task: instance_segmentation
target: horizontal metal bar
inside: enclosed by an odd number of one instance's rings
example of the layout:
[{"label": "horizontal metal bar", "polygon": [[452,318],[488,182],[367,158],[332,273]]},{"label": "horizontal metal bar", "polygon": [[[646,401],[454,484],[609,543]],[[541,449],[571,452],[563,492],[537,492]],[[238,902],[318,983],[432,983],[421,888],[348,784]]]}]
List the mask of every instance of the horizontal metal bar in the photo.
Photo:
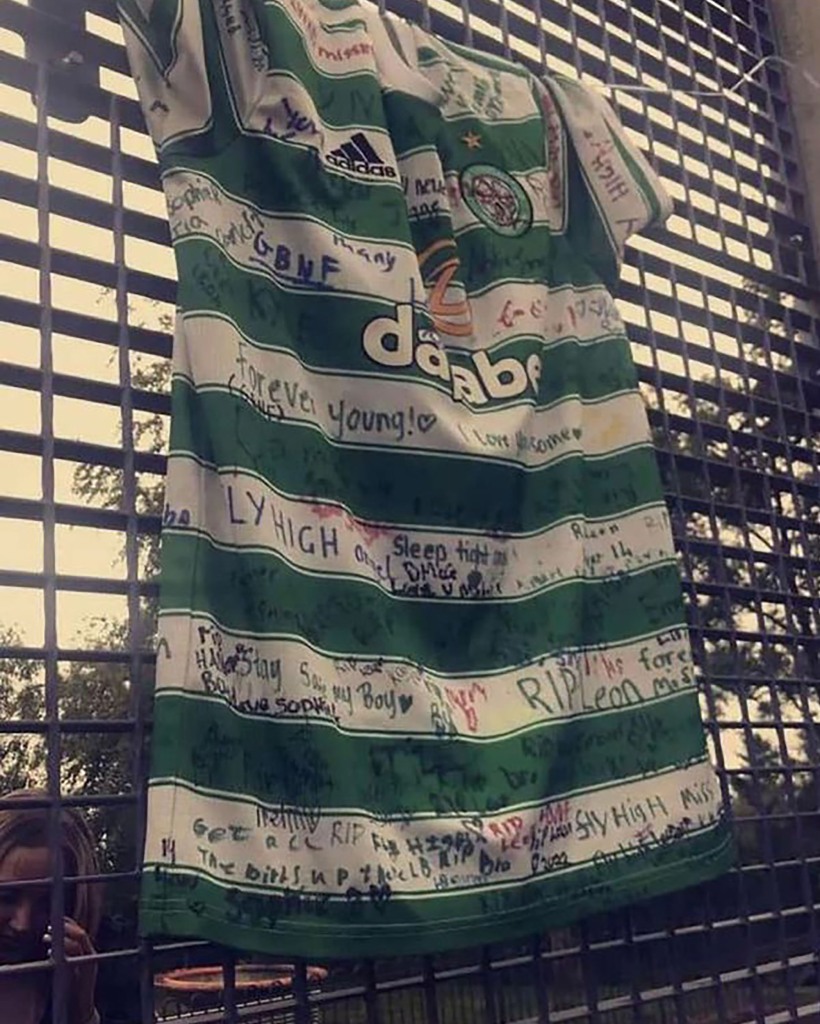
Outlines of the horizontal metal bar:
[{"label": "horizontal metal bar", "polygon": [[760,643],[767,645],[775,644],[779,647],[813,650],[820,647],[820,636],[794,632],[783,633],[774,636],[769,632],[746,629],[731,629],[690,624],[690,631],[694,636],[704,639],[715,641]]},{"label": "horizontal metal bar", "polygon": [[[54,455],[56,460],[63,460],[122,469],[124,458],[122,449],[72,440],[57,438],[54,443]],[[0,430],[0,451],[6,451],[29,455],[42,456],[43,452],[42,436],[9,430]],[[164,477],[167,463],[165,456],[147,452],[136,451],[134,455],[135,469],[139,472],[150,473]]]},{"label": "horizontal metal bar", "polygon": [[[50,377],[55,395],[119,407],[123,398],[123,390],[121,386],[87,378],[54,372]],[[0,361],[0,385],[40,392],[43,384],[43,374],[41,369]],[[164,415],[170,415],[170,395],[131,387],[129,393],[133,407],[137,410]]]},{"label": "horizontal metal bar", "polygon": [[[63,734],[97,735],[108,734],[121,734],[134,733],[135,720],[93,719],[60,719],[57,724],[58,730]],[[5,719],[0,721],[0,735],[31,734],[46,734],[50,727],[48,721]]]},{"label": "horizontal metal bar", "polygon": [[[67,885],[77,883],[90,884],[110,884],[115,882],[132,881],[138,881],[142,874],[137,868],[132,871],[122,871],[107,873],[93,873],[82,875],[75,875],[65,874],[61,876],[63,882]],[[0,891],[7,889],[15,889],[38,888],[52,884],[55,880],[51,875],[40,878],[28,879],[11,879],[4,881],[0,881]]]},{"label": "horizontal metal bar", "polygon": [[[793,678],[773,676],[766,673],[759,675],[743,675],[731,676],[723,674],[710,675],[709,680],[712,686],[728,686],[740,684],[751,686],[766,686],[787,692],[792,689],[800,691],[820,687],[820,679],[804,677]],[[770,639],[769,634],[760,633],[760,639]],[[808,723],[804,722],[799,724],[815,725],[813,721]]]},{"label": "horizontal metal bar", "polygon": [[[123,532],[128,519],[127,514],[114,509],[99,508],[61,503],[56,503],[54,507],[55,522],[62,525],[79,526]],[[45,504],[40,500],[4,497],[0,496],[0,518],[7,518],[34,521],[43,521]],[[159,516],[135,515],[137,532],[148,535],[156,535],[160,533],[161,520]]]},{"label": "horizontal metal bar", "polygon": [[[116,274],[113,267],[105,261],[58,249],[51,249],[52,271],[57,274],[100,286],[101,290],[113,289],[116,282]],[[174,303],[176,298],[176,281],[171,278],[126,268],[126,281],[129,292],[160,302]],[[37,243],[23,240],[9,235],[0,235],[0,251],[6,261],[34,268],[39,266],[42,254]],[[64,215],[83,221],[82,211],[78,209]],[[2,195],[4,182],[0,179],[0,198]]]},{"label": "horizontal metal bar", "polygon": [[[94,795],[78,794],[62,794],[59,800],[59,807],[76,808],[80,809],[85,808],[125,806],[135,803],[137,795],[128,793],[114,794],[99,793]],[[26,798],[21,797],[9,800],[0,796],[0,810],[11,809],[19,809],[50,808],[53,802],[47,796]]]},{"label": "horizontal metal bar", "polygon": [[[720,772],[728,778],[743,777],[772,776],[791,776],[798,771],[805,774],[810,774],[820,779],[820,765],[805,764],[797,766],[790,764],[785,765],[779,764],[761,766],[749,766],[741,768],[722,768]],[[780,815],[773,811],[768,813],[767,820],[792,820],[797,815],[803,815],[815,820],[812,815],[816,816],[816,812],[791,812]]]},{"label": "horizontal metal bar", "polygon": [[[117,345],[117,325],[111,321],[55,308],[52,312],[53,328],[55,333],[78,338],[84,341],[113,346]],[[171,334],[129,325],[129,351],[170,358],[172,349]],[[37,304],[0,295],[0,320],[35,329],[40,308]]]},{"label": "horizontal metal bar", "polygon": [[[112,204],[51,184],[47,191],[48,207],[52,214],[68,217],[89,225],[112,230],[114,226],[114,212]],[[123,227],[126,234],[167,248],[171,244],[167,219],[127,209],[123,213]],[[38,202],[38,183],[34,181],[0,169],[0,197],[17,204],[37,208]]]},{"label": "horizontal metal bar", "polygon": [[[42,589],[47,579],[53,579],[57,591],[81,593],[116,594],[128,594],[129,581],[122,580],[58,574],[51,578],[40,572],[28,572],[12,570],[0,570],[0,586],[17,587],[31,589]],[[158,592],[158,583],[140,582],[135,585],[142,596],[156,596]]]},{"label": "horizontal metal bar", "polygon": [[[156,663],[156,652],[152,650],[140,650],[133,653],[129,651],[101,650],[92,650],[57,648],[55,653],[56,661],[61,662],[70,662],[112,664],[128,664],[136,652],[146,665]],[[0,646],[0,660],[11,658],[22,660],[44,660],[48,652],[43,647],[21,646]]]},{"label": "horizontal metal bar", "polygon": [[[47,133],[47,143],[50,156],[80,168],[96,171],[107,176],[111,175],[111,154],[108,148],[68,134],[51,127]],[[120,156],[124,181],[138,185],[156,192],[158,197],[162,195],[157,162],[124,153]],[[8,112],[0,112],[0,136],[6,144],[36,152],[37,142],[36,126],[30,122],[14,116]]]}]

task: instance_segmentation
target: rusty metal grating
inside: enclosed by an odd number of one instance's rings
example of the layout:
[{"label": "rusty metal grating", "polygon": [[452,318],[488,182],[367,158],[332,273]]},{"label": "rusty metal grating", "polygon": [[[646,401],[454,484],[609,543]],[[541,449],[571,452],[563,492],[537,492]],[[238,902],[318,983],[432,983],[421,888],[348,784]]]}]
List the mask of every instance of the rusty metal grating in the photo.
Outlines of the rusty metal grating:
[{"label": "rusty metal grating", "polygon": [[[0,0],[0,626],[0,791],[36,781],[63,804],[81,808],[98,839],[106,914],[99,940],[99,1007],[104,1024],[171,1019],[323,1022],[333,1024],[589,1021],[598,1024],[820,1020],[820,760],[815,722],[820,710],[820,606],[815,578],[820,565],[820,324],[815,316],[818,286],[782,70],[772,62],[732,93],[725,91],[777,50],[766,0],[395,0],[386,6],[462,43],[627,88],[612,95],[623,122],[650,154],[676,200],[668,227],[631,246],[619,293],[657,443],[682,563],[707,725],[726,798],[733,804],[741,858],[739,870],[704,889],[594,919],[514,948],[473,950],[434,958],[335,965],[321,982],[304,964],[294,964],[287,989],[245,989],[248,967],[219,949],[182,942],[152,949],[136,939],[134,921],[153,663],[157,540],[161,521],[171,317],[175,291],[164,205],[110,0]],[[223,966],[222,992],[180,997],[159,980],[174,967]],[[53,986],[52,1021],[66,1024],[67,968],[58,943],[40,984]],[[54,885],[52,913],[61,918],[66,894]]]}]

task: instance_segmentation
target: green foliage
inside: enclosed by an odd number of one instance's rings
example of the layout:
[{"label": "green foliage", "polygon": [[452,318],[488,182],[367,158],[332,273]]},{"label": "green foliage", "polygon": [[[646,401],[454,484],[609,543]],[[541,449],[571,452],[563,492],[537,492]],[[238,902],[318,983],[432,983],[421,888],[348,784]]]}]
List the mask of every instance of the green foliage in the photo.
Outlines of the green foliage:
[{"label": "green foliage", "polygon": [[[24,658],[11,657],[0,659],[0,721],[9,722],[16,720],[36,720],[42,717],[43,701],[43,690],[38,663]],[[0,735],[0,792],[5,793],[31,785],[42,784],[45,778],[44,765],[45,750],[41,739],[30,733],[10,733]],[[0,648],[19,648],[23,642],[16,628],[0,626]]]}]

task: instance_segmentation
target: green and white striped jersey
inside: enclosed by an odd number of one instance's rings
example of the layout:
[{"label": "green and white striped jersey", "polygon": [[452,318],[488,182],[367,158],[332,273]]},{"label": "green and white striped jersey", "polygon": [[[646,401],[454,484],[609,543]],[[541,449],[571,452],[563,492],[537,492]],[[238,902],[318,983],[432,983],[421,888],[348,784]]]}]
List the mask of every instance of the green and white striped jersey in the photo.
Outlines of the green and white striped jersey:
[{"label": "green and white striped jersey", "polygon": [[171,438],[162,555],[161,628],[142,908],[144,932],[200,936],[260,952],[318,957],[421,952],[515,937],[711,877],[729,867],[731,852],[718,786],[706,754],[669,523],[624,325],[610,294],[627,237],[670,213],[662,185],[602,100],[576,82],[555,76],[540,81],[521,67],[441,40],[357,0],[118,0],[134,76],[161,165],[179,276]]}]

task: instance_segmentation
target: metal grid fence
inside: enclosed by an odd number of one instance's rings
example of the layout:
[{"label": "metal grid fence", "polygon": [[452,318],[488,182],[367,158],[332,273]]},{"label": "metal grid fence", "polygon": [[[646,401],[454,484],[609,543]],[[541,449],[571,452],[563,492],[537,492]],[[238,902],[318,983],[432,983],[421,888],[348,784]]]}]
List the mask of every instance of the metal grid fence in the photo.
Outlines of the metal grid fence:
[{"label": "metal grid fence", "polygon": [[[262,961],[249,966],[205,944],[183,943],[151,948],[135,939],[135,905],[153,665],[157,543],[161,520],[171,318],[175,289],[162,196],[110,0],[0,0],[0,567],[0,790],[44,786],[55,836],[59,804],[82,808],[100,844],[106,912],[99,947],[98,1003],[104,1024],[186,1017],[205,1021],[320,1021],[329,1024],[589,1021],[598,1024],[820,1020],[820,949],[816,911],[820,903],[820,761],[815,720],[820,700],[820,611],[814,573],[820,565],[820,438],[817,282],[782,71],[774,61],[776,46],[766,0],[402,0],[386,5],[444,36],[525,62],[625,87],[611,95],[623,122],[654,161],[676,200],[670,224],[630,247],[619,293],[655,435],[684,576],[707,729],[726,800],[733,806],[741,858],[738,870],[708,887],[593,919],[513,948],[473,950],[441,957],[332,965],[321,982],[305,963],[292,965],[285,988],[244,987],[252,971],[272,973]],[[216,991],[176,996],[161,979],[173,967],[220,965]],[[54,955],[41,977],[53,985],[52,1021],[66,1024],[67,967],[56,932]],[[66,894],[52,886],[52,920],[61,921]]]}]

